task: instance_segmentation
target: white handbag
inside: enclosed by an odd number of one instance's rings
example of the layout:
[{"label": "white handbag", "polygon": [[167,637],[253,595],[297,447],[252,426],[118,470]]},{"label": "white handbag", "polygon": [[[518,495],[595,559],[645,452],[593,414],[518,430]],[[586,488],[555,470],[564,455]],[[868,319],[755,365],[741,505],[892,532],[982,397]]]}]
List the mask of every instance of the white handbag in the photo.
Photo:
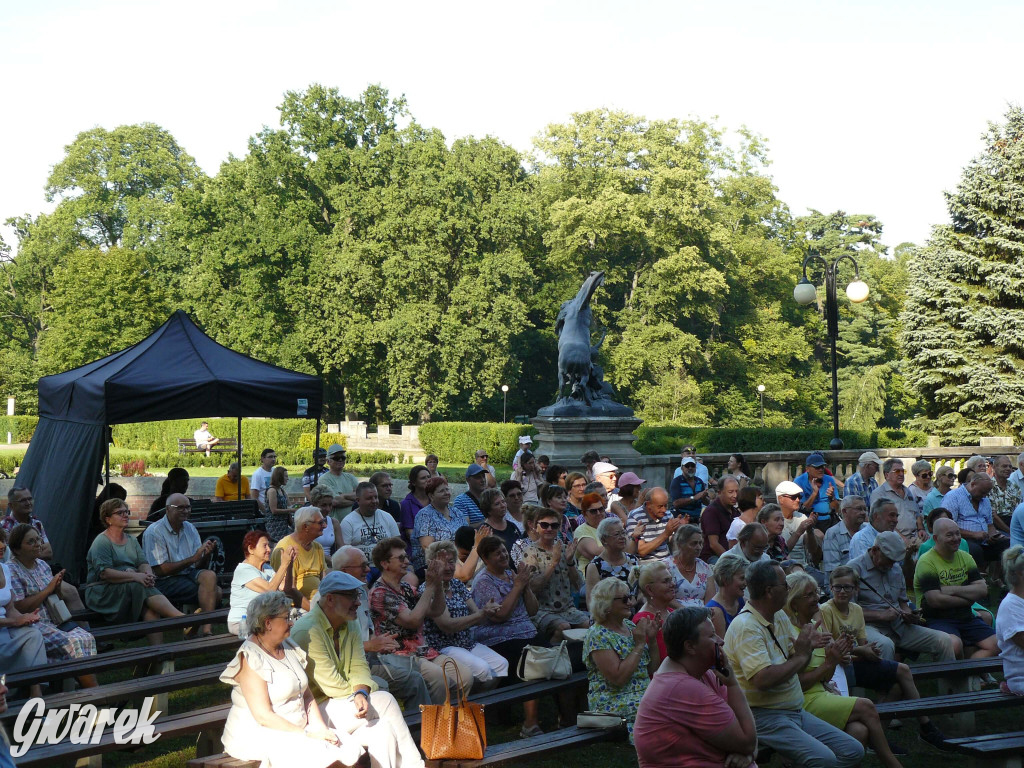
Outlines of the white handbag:
[{"label": "white handbag", "polygon": [[526,681],[560,679],[567,679],[572,674],[572,669],[566,642],[562,641],[559,645],[551,647],[544,647],[529,645],[524,648],[516,671],[520,679]]}]

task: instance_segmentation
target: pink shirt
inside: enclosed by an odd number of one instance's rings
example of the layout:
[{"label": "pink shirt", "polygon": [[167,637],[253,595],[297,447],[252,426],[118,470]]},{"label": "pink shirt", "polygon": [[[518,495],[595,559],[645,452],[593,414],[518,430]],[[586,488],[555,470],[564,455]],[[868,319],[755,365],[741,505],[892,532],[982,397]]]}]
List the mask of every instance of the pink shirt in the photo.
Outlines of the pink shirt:
[{"label": "pink shirt", "polygon": [[727,754],[706,742],[703,737],[720,732],[736,719],[728,703],[726,687],[718,681],[711,669],[698,680],[674,665],[664,663],[654,676],[639,706],[633,733],[640,766],[644,768],[706,768],[723,765]]}]

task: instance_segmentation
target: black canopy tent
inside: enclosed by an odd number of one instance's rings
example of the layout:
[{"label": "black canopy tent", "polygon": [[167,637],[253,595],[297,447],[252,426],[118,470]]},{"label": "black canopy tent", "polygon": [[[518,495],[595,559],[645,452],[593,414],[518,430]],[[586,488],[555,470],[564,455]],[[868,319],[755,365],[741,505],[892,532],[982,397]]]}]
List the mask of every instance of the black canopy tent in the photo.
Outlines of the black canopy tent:
[{"label": "black canopy tent", "polygon": [[322,407],[322,382],[318,377],[291,371],[240,354],[213,341],[180,309],[147,338],[124,350],[67,372],[42,378],[39,382],[39,421],[18,476],[17,486],[31,488],[35,501],[35,514],[44,522],[56,559],[71,575],[80,572],[98,479],[108,448],[107,433],[112,424],[208,417],[237,417],[239,421],[239,452],[241,448],[240,426],[242,417],[317,418],[317,448]]}]

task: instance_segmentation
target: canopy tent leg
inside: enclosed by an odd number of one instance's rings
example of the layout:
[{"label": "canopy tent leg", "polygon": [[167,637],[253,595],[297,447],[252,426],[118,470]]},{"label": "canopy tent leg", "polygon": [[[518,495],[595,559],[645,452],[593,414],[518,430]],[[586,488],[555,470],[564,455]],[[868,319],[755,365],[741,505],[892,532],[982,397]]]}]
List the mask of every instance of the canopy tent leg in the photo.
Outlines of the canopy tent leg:
[{"label": "canopy tent leg", "polygon": [[242,428],[241,430],[242,421],[241,417],[238,417],[237,422],[237,459],[239,466],[239,475],[237,485],[237,499],[242,500],[241,491],[242,456]]},{"label": "canopy tent leg", "polygon": [[110,481],[110,444],[112,437],[112,432],[111,428],[108,424],[104,429],[105,447],[105,485],[109,487]]},{"label": "canopy tent leg", "polygon": [[320,448],[320,433],[321,421],[319,416],[316,421],[315,443],[314,454],[318,453]]}]

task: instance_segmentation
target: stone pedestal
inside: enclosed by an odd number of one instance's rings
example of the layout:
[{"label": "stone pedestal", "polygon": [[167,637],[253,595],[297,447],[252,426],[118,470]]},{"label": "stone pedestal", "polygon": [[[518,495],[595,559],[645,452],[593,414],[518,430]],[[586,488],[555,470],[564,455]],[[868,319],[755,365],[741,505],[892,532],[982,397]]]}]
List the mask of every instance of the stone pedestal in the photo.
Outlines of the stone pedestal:
[{"label": "stone pedestal", "polygon": [[579,464],[580,458],[585,451],[593,449],[603,456],[609,456],[614,461],[638,458],[640,454],[631,445],[636,438],[632,432],[642,423],[641,419],[631,416],[552,417],[538,415],[530,421],[538,430],[535,454],[550,456],[551,463],[574,467]]}]

